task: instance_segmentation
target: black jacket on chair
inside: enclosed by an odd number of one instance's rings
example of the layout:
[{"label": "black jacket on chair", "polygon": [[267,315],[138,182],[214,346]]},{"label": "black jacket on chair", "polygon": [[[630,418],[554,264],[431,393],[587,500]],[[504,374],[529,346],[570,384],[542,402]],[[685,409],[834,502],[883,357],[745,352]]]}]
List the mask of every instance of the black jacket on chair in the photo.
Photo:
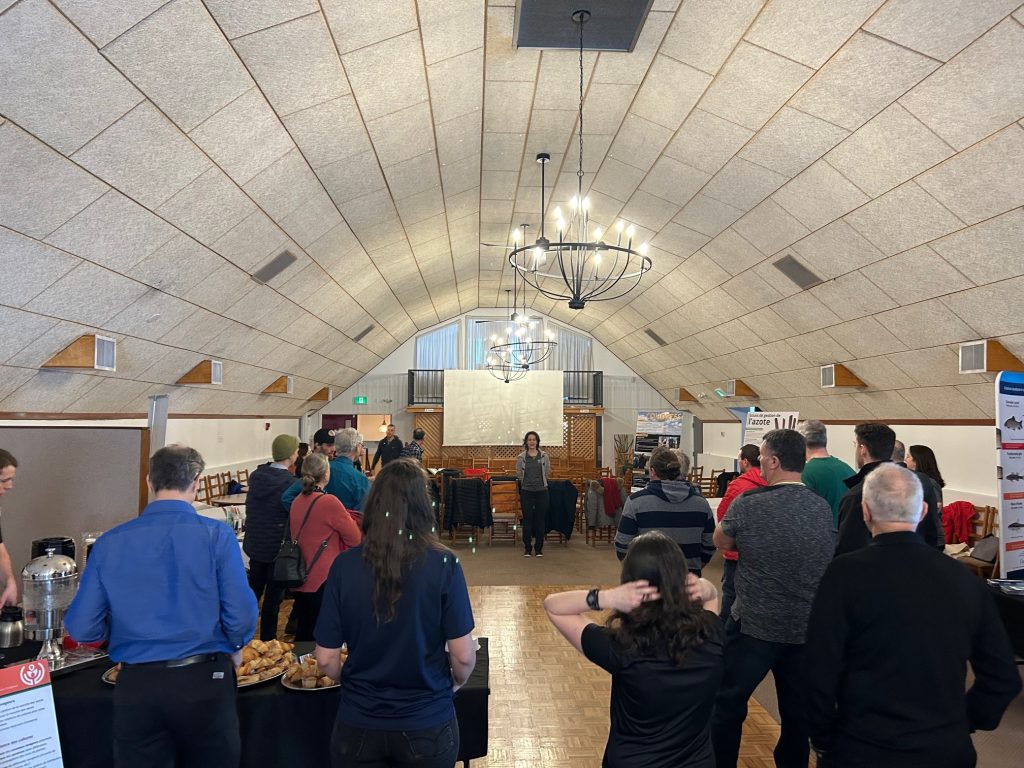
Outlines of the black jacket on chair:
[{"label": "black jacket on chair", "polygon": [[249,477],[246,499],[246,531],[242,550],[253,560],[266,563],[274,562],[285,534],[285,526],[290,512],[282,502],[282,494],[296,480],[290,471],[268,464],[260,465]]}]

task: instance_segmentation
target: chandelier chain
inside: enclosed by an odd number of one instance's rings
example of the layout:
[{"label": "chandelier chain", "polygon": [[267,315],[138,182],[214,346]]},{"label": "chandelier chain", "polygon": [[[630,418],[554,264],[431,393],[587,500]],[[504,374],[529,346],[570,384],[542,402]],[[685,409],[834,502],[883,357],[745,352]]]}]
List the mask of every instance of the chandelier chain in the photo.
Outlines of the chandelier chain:
[{"label": "chandelier chain", "polygon": [[582,181],[584,173],[583,168],[583,117],[584,83],[583,38],[583,30],[585,19],[582,16],[579,22],[579,71],[580,75],[579,84],[579,161],[577,174],[578,180],[578,192],[582,198]]}]

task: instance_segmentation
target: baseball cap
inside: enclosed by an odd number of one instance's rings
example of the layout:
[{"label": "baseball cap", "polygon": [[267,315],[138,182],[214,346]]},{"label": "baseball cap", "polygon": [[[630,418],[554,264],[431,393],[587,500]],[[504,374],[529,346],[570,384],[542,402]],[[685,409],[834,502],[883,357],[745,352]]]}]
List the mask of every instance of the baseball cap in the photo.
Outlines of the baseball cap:
[{"label": "baseball cap", "polygon": [[330,429],[322,428],[315,432],[312,441],[313,445],[320,444],[326,444],[333,445],[335,442],[335,438],[333,433]]}]

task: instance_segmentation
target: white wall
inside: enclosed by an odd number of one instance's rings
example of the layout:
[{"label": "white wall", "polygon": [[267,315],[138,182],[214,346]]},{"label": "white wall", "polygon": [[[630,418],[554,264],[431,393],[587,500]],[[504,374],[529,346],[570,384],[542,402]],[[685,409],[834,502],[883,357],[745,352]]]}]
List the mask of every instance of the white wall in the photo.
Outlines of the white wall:
[{"label": "white wall", "polygon": [[[945,504],[962,499],[977,504],[996,504],[996,460],[994,426],[924,425],[912,425],[891,423],[898,439],[906,445],[919,444],[928,445],[935,453],[940,470],[946,483],[943,495]],[[731,468],[733,460],[740,447],[740,423],[703,423],[704,452],[698,457],[699,463],[703,461],[706,472],[712,469]],[[827,423],[830,453],[856,468],[854,446],[854,425],[842,424]]]},{"label": "white wall", "polygon": [[181,443],[197,449],[206,461],[206,472],[232,471],[243,468],[253,469],[259,464],[270,460],[271,441],[279,434],[298,435],[298,420],[294,418],[267,419],[259,418],[215,419],[187,419],[169,418],[167,424],[166,443]]}]

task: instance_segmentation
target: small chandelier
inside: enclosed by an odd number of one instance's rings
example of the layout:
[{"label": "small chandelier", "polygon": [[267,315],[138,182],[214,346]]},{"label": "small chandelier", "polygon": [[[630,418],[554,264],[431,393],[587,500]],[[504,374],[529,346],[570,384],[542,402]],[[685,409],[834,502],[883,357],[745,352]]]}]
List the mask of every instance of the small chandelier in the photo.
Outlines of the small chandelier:
[{"label": "small chandelier", "polygon": [[579,159],[577,173],[577,195],[572,198],[568,219],[563,218],[562,211],[557,206],[553,213],[557,242],[545,237],[545,168],[551,157],[548,153],[539,153],[535,159],[541,166],[541,213],[539,236],[533,243],[526,243],[526,224],[512,233],[513,248],[509,256],[509,263],[523,279],[548,299],[567,300],[570,309],[583,309],[587,301],[600,301],[620,298],[638,286],[642,276],[652,268],[652,261],[647,255],[647,243],[633,249],[634,227],[620,220],[615,227],[614,242],[606,242],[604,232],[598,227],[591,228],[589,217],[590,200],[583,196],[583,106],[584,84],[583,53],[583,27],[592,14],[586,10],[577,10],[572,15],[573,21],[579,25]]},{"label": "small chandelier", "polygon": [[[517,299],[504,335],[492,334],[490,338],[491,343],[487,360],[488,366],[497,368],[498,377],[507,380],[505,368],[524,371],[545,361],[557,347],[557,343],[551,338],[552,334],[549,330],[546,338],[534,338],[534,334],[538,329],[538,321],[529,319],[527,315],[524,288],[524,306],[520,313]],[[508,312],[510,290],[506,289],[506,307]]]},{"label": "small chandelier", "polygon": [[518,380],[523,378],[529,370],[529,366],[524,365],[522,366],[502,362],[493,355],[489,355],[487,365],[487,369],[494,377],[507,383]]}]

